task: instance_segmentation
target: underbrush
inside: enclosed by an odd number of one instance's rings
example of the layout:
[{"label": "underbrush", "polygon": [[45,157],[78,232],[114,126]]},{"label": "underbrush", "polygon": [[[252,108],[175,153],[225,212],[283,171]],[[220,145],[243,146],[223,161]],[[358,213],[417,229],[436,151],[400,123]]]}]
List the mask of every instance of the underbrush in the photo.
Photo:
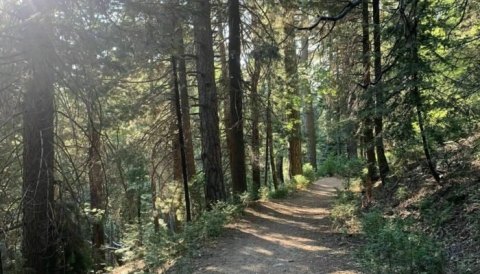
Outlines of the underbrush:
[{"label": "underbrush", "polygon": [[[178,259],[178,267],[181,268],[189,264],[183,264],[182,261],[188,260],[198,251],[199,247],[209,239],[220,236],[225,225],[233,221],[233,219],[240,215],[243,210],[244,204],[232,204],[221,202],[213,207],[210,211],[206,211],[196,219],[190,223],[186,224],[182,231],[177,233],[168,230],[167,226],[163,222],[160,228],[156,233],[152,224],[145,226],[142,244],[132,244],[130,249],[127,245],[124,249],[118,250],[119,255],[126,254],[136,254],[138,258],[144,257],[145,267],[149,270],[154,270],[163,266],[170,260]],[[139,239],[137,234],[133,237]]]},{"label": "underbrush", "polygon": [[347,178],[352,178],[360,175],[366,164],[359,158],[349,159],[347,157],[330,154],[322,163],[319,167],[318,172],[318,177],[335,176],[339,176]]},{"label": "underbrush", "polygon": [[373,211],[362,216],[362,229],[365,241],[358,254],[361,262],[365,269],[369,269],[369,273],[427,273],[436,274],[445,272],[445,255],[440,244],[425,234],[412,228],[414,223],[407,219],[395,218],[385,218],[380,211]]},{"label": "underbrush", "polygon": [[382,211],[384,205],[377,204],[378,207],[367,211],[361,208],[361,195],[348,189],[344,190],[338,190],[331,215],[335,228],[341,232],[360,234],[362,244],[357,253],[357,258],[367,273],[445,273],[445,254],[440,243],[430,236],[417,228],[415,220],[411,218],[402,218],[398,216],[392,216],[386,217]]},{"label": "underbrush", "polygon": [[336,229],[344,233],[357,233],[361,230],[360,221],[360,198],[359,194],[354,192],[350,190],[337,190],[336,195],[330,217],[332,218],[332,221],[335,228]]},{"label": "underbrush", "polygon": [[303,165],[303,175],[295,175],[291,180],[286,182],[283,184],[278,186],[277,189],[273,189],[264,186],[260,188],[259,195],[261,200],[277,199],[281,199],[285,198],[290,194],[298,190],[305,189],[313,183],[316,179],[316,175],[314,170],[311,164],[307,163],[307,164]]}]

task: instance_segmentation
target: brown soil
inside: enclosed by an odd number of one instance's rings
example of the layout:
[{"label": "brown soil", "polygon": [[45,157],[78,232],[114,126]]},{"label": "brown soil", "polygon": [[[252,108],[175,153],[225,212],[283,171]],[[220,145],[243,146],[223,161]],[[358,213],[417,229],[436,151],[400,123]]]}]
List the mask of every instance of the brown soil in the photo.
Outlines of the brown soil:
[{"label": "brown soil", "polygon": [[206,247],[187,263],[188,268],[173,267],[166,273],[223,273],[227,274],[244,273],[316,273],[345,274],[360,273],[351,258],[352,244],[344,236],[333,231],[329,217],[329,210],[335,191],[335,187],[341,187],[341,181],[336,178],[325,178],[318,181],[306,190],[300,191],[286,199],[258,203],[246,210],[244,217],[234,224],[227,226],[226,232],[211,245]]}]

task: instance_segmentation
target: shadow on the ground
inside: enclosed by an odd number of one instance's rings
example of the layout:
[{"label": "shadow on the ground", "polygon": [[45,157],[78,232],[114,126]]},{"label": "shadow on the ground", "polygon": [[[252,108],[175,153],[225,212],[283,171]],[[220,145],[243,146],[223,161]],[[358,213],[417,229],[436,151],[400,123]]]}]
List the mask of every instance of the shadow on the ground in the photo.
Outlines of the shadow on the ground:
[{"label": "shadow on the ground", "polygon": [[217,243],[208,247],[201,251],[199,256],[192,259],[189,271],[181,271],[173,269],[167,273],[224,273],[228,274],[241,273],[333,273],[337,274],[358,273],[357,267],[352,263],[351,254],[353,243],[346,235],[332,232],[328,209],[334,195],[334,187],[340,187],[339,179],[327,178],[321,180],[304,191],[300,191],[287,199],[258,203],[246,210],[244,217],[234,224],[227,227],[223,236],[217,239]]}]

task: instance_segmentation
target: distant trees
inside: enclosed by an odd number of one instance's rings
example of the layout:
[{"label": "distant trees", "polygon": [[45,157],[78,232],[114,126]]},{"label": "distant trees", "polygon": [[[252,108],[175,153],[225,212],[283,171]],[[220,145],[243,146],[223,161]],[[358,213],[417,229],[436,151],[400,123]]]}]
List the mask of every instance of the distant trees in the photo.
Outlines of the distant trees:
[{"label": "distant trees", "polygon": [[142,245],[142,251],[160,246],[157,242],[194,224],[218,203],[232,201],[247,190],[253,198],[281,188],[303,173],[304,163],[309,163],[321,175],[336,173],[325,171],[325,166],[343,162],[354,165],[348,172],[366,168],[365,185],[369,193],[379,176],[386,186],[416,163],[440,182],[450,163],[440,148],[446,143],[471,136],[478,130],[478,12],[477,3],[460,0],[447,3],[428,0],[411,0],[387,2],[358,0],[346,2],[281,1],[277,6],[270,1],[206,0],[178,1],[20,1],[0,1],[0,224],[5,250],[1,267],[12,273],[21,240],[24,269],[41,273],[87,271],[117,264],[113,258],[120,253],[124,261],[134,259],[131,251]]}]

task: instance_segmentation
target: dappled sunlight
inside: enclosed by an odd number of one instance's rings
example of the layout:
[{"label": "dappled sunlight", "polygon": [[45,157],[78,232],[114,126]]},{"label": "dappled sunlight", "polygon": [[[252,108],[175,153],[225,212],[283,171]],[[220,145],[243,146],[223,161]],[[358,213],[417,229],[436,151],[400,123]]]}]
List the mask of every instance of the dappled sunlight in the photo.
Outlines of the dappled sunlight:
[{"label": "dappled sunlight", "polygon": [[227,226],[227,231],[218,244],[207,250],[200,261],[195,273],[260,273],[264,274],[281,272],[282,273],[322,273],[345,274],[359,273],[350,263],[349,250],[342,248],[342,238],[339,234],[332,232],[329,217],[329,208],[334,190],[333,186],[341,185],[341,181],[333,178],[326,178],[326,183],[312,185],[309,189],[300,191],[287,199],[263,202],[254,205],[246,210],[244,217],[236,223]]},{"label": "dappled sunlight", "polygon": [[316,241],[312,239],[301,237],[291,236],[279,233],[259,233],[259,230],[246,228],[245,229],[239,228],[239,230],[245,233],[249,233],[254,234],[259,238],[272,243],[275,244],[286,247],[299,249],[307,251],[329,251],[330,249],[322,246],[316,245]]}]

